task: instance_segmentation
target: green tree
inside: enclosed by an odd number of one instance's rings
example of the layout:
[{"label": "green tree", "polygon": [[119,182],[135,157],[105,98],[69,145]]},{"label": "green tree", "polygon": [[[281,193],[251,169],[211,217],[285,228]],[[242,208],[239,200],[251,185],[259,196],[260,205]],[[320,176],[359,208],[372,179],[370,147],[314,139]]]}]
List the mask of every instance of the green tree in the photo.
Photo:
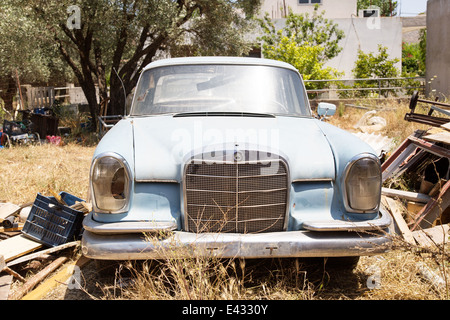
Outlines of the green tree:
[{"label": "green tree", "polygon": [[[291,64],[301,73],[304,80],[319,80],[336,79],[342,75],[336,69],[324,66],[325,62],[334,57],[342,50],[337,43],[344,37],[343,31],[338,29],[337,25],[330,20],[324,18],[324,12],[318,13],[318,6],[315,6],[314,12],[311,17],[308,13],[298,15],[289,10],[284,28],[277,30],[273,22],[266,13],[264,18],[259,20],[260,26],[262,31],[262,35],[259,39],[262,43],[262,52],[265,58],[273,59],[283,61]],[[308,90],[321,89],[327,86],[328,82],[307,82],[305,85]]]},{"label": "green tree", "polygon": [[371,52],[365,53],[361,50],[358,51],[357,61],[355,62],[355,66],[353,70],[354,76],[357,78],[383,78],[396,77],[399,75],[399,71],[394,65],[400,61],[398,58],[390,59],[387,52],[387,48],[379,44],[377,55]]},{"label": "green tree", "polygon": [[[31,8],[32,12],[31,16],[40,26],[40,30],[48,34],[58,47],[61,56],[74,72],[90,106],[91,116],[95,119],[99,112],[99,105],[96,96],[96,87],[98,87],[101,101],[108,99],[107,79],[109,78],[110,90],[108,112],[112,114],[123,114],[125,97],[122,82],[125,88],[125,95],[129,94],[135,86],[141,72],[146,65],[156,59],[163,53],[175,48],[188,45],[192,54],[241,55],[251,48],[244,38],[244,34],[252,26],[249,18],[258,7],[260,0],[151,0],[118,0],[114,1],[104,0],[48,0],[5,0],[17,6]],[[81,14],[79,28],[72,28],[67,23],[70,14],[66,10],[73,4],[77,5]]]},{"label": "green tree", "polygon": [[[38,30],[33,23],[27,16],[29,12],[28,8],[24,8],[12,6],[5,2],[0,2],[0,96],[2,99],[6,110],[11,111],[13,107],[13,99],[16,95],[17,91],[17,78],[20,78],[21,84],[30,83],[45,84],[49,82],[54,82],[71,76],[58,58],[56,48],[51,42],[47,41],[47,37]],[[58,79],[57,75],[62,76]]]},{"label": "green tree", "polygon": [[324,11],[319,13],[319,7],[317,4],[312,15],[306,14],[294,14],[290,9],[286,19],[285,25],[281,30],[277,30],[272,20],[267,13],[264,18],[259,20],[260,25],[263,35],[259,38],[267,45],[275,45],[281,42],[282,38],[286,37],[300,46],[306,44],[312,46],[321,46],[323,49],[319,56],[320,61],[324,62],[338,55],[342,49],[338,44],[345,36],[344,32],[337,27],[339,26],[331,20],[324,18]]},{"label": "green tree", "polygon": [[[323,55],[324,48],[318,45],[312,46],[307,43],[300,44],[299,46],[294,36],[289,37],[285,36],[282,36],[279,42],[273,45],[263,44],[263,50],[264,56],[269,59],[273,59],[289,63],[295,67],[302,75],[304,80],[318,80],[335,79],[341,75],[338,71],[330,67],[324,67],[324,62],[319,58]],[[307,82],[305,87],[309,90],[316,89],[320,89],[327,85],[325,82]]]},{"label": "green tree", "polygon": [[420,56],[419,54],[420,61],[420,65],[423,72],[425,75],[426,67],[426,54],[427,48],[426,50],[427,38],[427,30],[428,29],[424,28],[420,30],[419,37],[419,48]]},{"label": "green tree", "polygon": [[[418,43],[402,43],[402,76],[408,78],[420,76],[423,77],[426,73],[426,28],[420,30],[419,41]],[[416,90],[418,90],[421,86],[421,81],[416,79],[405,79],[402,85],[409,88],[407,91],[408,94],[412,94]]]},{"label": "green tree", "polygon": [[407,43],[403,42],[402,45],[402,73],[406,76],[417,76],[415,75],[424,76],[425,74],[425,65],[422,59],[422,53],[420,49],[420,43]]},{"label": "green tree", "polygon": [[[396,68],[395,64],[401,61],[397,58],[390,59],[386,47],[379,45],[377,54],[370,52],[365,54],[362,50],[358,50],[358,54],[354,69],[352,71],[356,79],[368,79],[364,81],[358,81],[355,87],[366,88],[381,88],[392,85],[399,85],[394,81],[387,81],[371,80],[369,79],[389,78],[395,78],[400,75],[400,71]],[[362,90],[357,93],[361,96],[366,96],[370,93],[368,90],[364,91]],[[389,90],[379,90],[381,94],[386,96],[389,94]]]},{"label": "green tree", "polygon": [[383,16],[393,16],[397,15],[396,9],[397,10],[398,3],[397,1],[387,0],[358,0],[357,3],[357,10],[367,9],[371,6],[376,6],[380,8],[380,15]]}]

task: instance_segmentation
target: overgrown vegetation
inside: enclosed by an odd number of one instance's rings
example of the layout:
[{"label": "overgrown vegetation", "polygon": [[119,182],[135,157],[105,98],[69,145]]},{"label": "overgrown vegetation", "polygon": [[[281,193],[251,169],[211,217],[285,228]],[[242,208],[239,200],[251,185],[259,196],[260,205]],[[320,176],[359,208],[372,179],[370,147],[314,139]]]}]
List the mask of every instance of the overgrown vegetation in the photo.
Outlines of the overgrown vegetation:
[{"label": "overgrown vegetation", "polygon": [[[356,79],[369,79],[366,81],[358,81],[355,83],[355,87],[360,88],[378,88],[386,86],[392,86],[396,84],[392,81],[388,82],[384,81],[380,82],[376,81],[370,81],[370,79],[385,78],[395,78],[399,76],[399,71],[396,67],[395,64],[399,62],[398,58],[390,59],[387,52],[388,48],[381,45],[379,45],[377,54],[371,53],[373,52],[366,53],[361,50],[358,51],[358,54],[354,69],[352,71]],[[373,92],[368,90],[357,91],[357,95],[360,97],[366,97],[373,94]],[[390,90],[379,90],[378,93],[384,96],[393,92]]]},{"label": "overgrown vegetation", "polygon": [[419,43],[402,43],[402,73],[406,76],[415,76],[413,75],[425,76],[426,66],[426,36],[427,34],[426,29],[420,29]]},{"label": "overgrown vegetation", "polygon": [[[336,79],[342,74],[335,69],[330,67],[324,67],[325,62],[338,55],[342,49],[338,44],[344,37],[344,32],[338,28],[338,25],[331,20],[324,18],[324,12],[319,12],[319,8],[316,4],[313,14],[294,14],[291,9],[286,17],[285,27],[277,31],[274,24],[267,14],[259,22],[264,35],[259,38],[262,42],[262,51],[265,58],[278,60],[290,63],[302,74],[304,80],[317,80]],[[318,89],[323,88],[328,85],[326,82],[306,82],[307,89]]]}]

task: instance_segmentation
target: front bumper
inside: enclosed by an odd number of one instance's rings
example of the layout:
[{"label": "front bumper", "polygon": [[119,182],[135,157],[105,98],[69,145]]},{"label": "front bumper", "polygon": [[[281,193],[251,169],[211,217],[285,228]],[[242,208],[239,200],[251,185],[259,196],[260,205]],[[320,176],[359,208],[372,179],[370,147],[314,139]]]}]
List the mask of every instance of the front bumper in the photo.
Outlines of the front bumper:
[{"label": "front bumper", "polygon": [[[159,231],[150,233],[150,229],[139,232],[134,228],[123,233],[113,227],[109,228],[103,224],[98,224],[93,221],[90,214],[86,217],[84,223],[85,229],[82,240],[82,253],[88,258],[108,260],[137,260],[177,258],[191,256],[211,256],[226,258],[319,257],[335,257],[372,255],[382,253],[388,250],[391,239],[389,231],[392,223],[389,214],[384,212],[381,217],[372,223],[362,222],[337,222],[335,226],[330,222],[322,224],[315,224],[314,230],[289,231],[253,234],[221,233],[195,233],[171,230],[171,225],[158,225]],[[345,230],[344,226],[351,227],[351,231]],[[313,226],[314,222],[308,222],[307,226]]]}]

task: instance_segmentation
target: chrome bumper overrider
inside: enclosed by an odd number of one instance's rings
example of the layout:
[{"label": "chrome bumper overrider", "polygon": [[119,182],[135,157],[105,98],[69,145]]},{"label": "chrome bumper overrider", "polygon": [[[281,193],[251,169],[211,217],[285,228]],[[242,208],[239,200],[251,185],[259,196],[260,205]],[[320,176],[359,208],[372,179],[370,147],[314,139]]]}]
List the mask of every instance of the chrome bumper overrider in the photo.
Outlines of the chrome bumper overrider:
[{"label": "chrome bumper overrider", "polygon": [[[136,229],[127,233],[109,232],[105,232],[108,227],[98,225],[95,229],[90,214],[84,221],[85,229],[82,240],[82,252],[87,258],[113,260],[128,260],[159,259],[201,255],[212,255],[217,257],[230,258],[238,257],[243,258],[300,257],[330,257],[371,255],[385,252],[389,248],[390,239],[388,227],[392,223],[389,214],[382,214],[380,218],[372,221],[371,224],[361,222],[358,229],[358,222],[351,223],[353,232],[344,231],[342,222],[338,222],[338,231],[328,231],[322,232],[309,230],[276,232],[252,234],[224,233],[195,233],[180,231],[171,231],[171,226],[159,225],[161,232],[144,232],[136,233]],[[316,225],[317,230],[333,230],[329,222],[322,224],[309,222],[308,225]],[[362,225],[366,226],[365,231]]]}]

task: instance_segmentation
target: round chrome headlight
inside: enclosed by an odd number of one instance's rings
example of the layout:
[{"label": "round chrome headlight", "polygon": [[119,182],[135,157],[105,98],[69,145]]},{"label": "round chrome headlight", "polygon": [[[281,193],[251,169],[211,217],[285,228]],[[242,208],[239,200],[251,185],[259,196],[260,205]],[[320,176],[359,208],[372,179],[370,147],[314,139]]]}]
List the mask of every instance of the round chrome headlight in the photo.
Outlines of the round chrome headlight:
[{"label": "round chrome headlight", "polygon": [[381,189],[382,183],[381,166],[378,158],[370,154],[360,154],[352,159],[347,165],[344,172],[343,181],[344,205],[348,212],[367,213],[373,213],[378,211],[381,197]]},{"label": "round chrome headlight", "polygon": [[91,168],[91,174],[90,178],[93,202],[95,212],[110,213],[118,213],[125,212],[128,206],[130,193],[130,171],[127,163],[122,157],[117,154],[111,153],[106,154],[102,154],[94,159]]}]

